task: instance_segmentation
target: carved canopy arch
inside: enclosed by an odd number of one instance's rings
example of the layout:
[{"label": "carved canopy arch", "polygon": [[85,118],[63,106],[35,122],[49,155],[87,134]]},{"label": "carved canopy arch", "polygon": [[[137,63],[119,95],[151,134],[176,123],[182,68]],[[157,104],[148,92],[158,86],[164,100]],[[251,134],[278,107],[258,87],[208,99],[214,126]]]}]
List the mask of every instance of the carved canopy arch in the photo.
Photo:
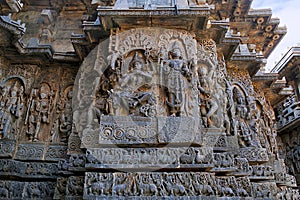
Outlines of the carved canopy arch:
[{"label": "carved canopy arch", "polygon": [[216,43],[211,39],[209,40],[202,40],[198,42],[197,49],[197,58],[198,64],[204,64],[208,66],[208,67],[212,69],[216,69],[216,68],[219,64],[217,56]]},{"label": "carved canopy arch", "polygon": [[146,29],[132,29],[124,32],[120,32],[118,30],[113,37],[111,37],[110,47],[109,49],[113,51],[118,53],[120,55],[124,55],[129,52],[133,50],[142,49],[150,49],[156,46],[155,44],[155,40],[153,40],[153,39],[157,33],[155,32],[157,31],[153,31]]},{"label": "carved canopy arch", "polygon": [[246,105],[249,105],[250,104],[249,99],[250,98],[246,98],[250,96],[249,95],[247,91],[240,83],[236,82],[234,82],[233,84],[232,82],[232,86],[233,96],[234,96],[235,91],[240,93],[245,101]]},{"label": "carved canopy arch", "polygon": [[24,88],[25,91],[27,91],[26,80],[24,77],[18,76],[9,76],[7,77],[1,82],[0,87],[2,88],[9,82],[13,81],[14,79],[20,83]]}]

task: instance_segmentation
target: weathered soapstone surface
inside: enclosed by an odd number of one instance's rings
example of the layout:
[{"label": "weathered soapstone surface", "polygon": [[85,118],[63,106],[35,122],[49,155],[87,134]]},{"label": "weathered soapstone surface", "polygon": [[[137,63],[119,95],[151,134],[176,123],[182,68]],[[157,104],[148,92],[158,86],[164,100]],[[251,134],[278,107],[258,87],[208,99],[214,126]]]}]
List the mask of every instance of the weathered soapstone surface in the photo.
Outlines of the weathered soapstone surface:
[{"label": "weathered soapstone surface", "polygon": [[278,101],[274,107],[274,111],[276,115],[278,134],[277,138],[278,142],[279,154],[280,158],[285,160],[287,170],[289,174],[294,175],[298,184],[300,179],[299,153],[299,114],[299,82],[298,78],[299,70],[296,66],[298,66],[300,61],[299,56],[299,46],[297,46],[290,48],[289,52],[282,57],[282,61],[275,66],[271,71],[277,73],[280,80],[283,76],[286,77],[284,80],[278,81],[277,85],[285,83],[288,87],[281,90],[279,92],[285,94],[284,98],[273,98]]},{"label": "weathered soapstone surface", "polygon": [[[107,0],[89,1],[27,1],[1,1],[1,14],[16,12],[12,15],[0,17],[1,36],[0,69],[0,199],[200,199],[299,199],[295,177],[289,174],[277,145],[273,111],[263,93],[253,85],[252,77],[261,61],[263,55],[267,56],[273,48],[267,42],[274,44],[285,34],[275,30],[276,22],[269,23],[268,13],[260,18],[255,11],[249,11],[251,2],[195,1],[178,0],[176,4],[170,1],[111,1]],[[240,42],[252,26],[248,45]],[[253,46],[254,38],[262,43]],[[14,19],[23,19],[27,26]]]}]

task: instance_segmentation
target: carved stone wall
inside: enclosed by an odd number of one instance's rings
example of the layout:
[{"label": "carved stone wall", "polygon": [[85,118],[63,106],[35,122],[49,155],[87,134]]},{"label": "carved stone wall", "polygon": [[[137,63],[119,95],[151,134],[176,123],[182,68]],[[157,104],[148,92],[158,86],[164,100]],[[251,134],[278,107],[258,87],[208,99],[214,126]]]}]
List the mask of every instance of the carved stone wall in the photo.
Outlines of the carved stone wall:
[{"label": "carved stone wall", "polygon": [[298,128],[287,134],[283,134],[277,137],[278,142],[279,156],[280,158],[284,160],[286,164],[286,168],[285,170],[288,175],[292,175],[296,177],[297,183],[300,181],[300,177],[299,176],[300,172],[299,159],[299,130]]},{"label": "carved stone wall", "polygon": [[[298,192],[293,189],[296,185],[295,178],[287,174],[276,143],[276,132],[273,120],[274,114],[259,88],[255,88],[247,71],[228,69],[217,54],[215,41],[211,40],[196,41],[191,33],[178,30],[146,28],[123,31],[117,30],[111,34],[110,40],[99,44],[90,54],[79,69],[75,83],[73,101],[75,130],[78,143],[77,149],[83,148],[87,150],[79,154],[72,154],[69,160],[61,162],[61,173],[76,172],[84,173],[84,182],[73,184],[75,188],[82,184],[83,199],[115,199],[124,196],[134,199],[174,197],[180,199],[181,197],[218,198],[222,197],[235,198],[266,199],[291,197],[298,198]],[[71,176],[67,181],[72,182]]]},{"label": "carved stone wall", "polygon": [[[133,199],[179,197],[244,198],[282,198],[288,195],[297,199],[298,193],[291,188],[296,186],[295,178],[285,172],[285,166],[276,142],[276,133],[273,121],[273,113],[261,92],[253,86],[248,72],[240,70],[227,69],[222,59],[218,58],[215,41],[211,40],[196,41],[192,33],[178,30],[151,28],[142,28],[125,31],[117,30],[111,34],[110,39],[99,44],[89,55],[78,70],[65,66],[51,66],[47,68],[36,65],[20,65],[2,66],[1,89],[1,163],[0,176],[5,178],[8,174],[12,178],[1,182],[2,188],[1,198],[41,198],[46,197],[74,199],[115,199],[125,196]],[[22,188],[23,193],[15,195],[12,191],[14,187]],[[26,181],[16,182],[15,178],[24,178]],[[39,184],[26,179],[39,181],[48,180]]]},{"label": "carved stone wall", "polygon": [[67,158],[67,147],[68,139],[72,129],[72,89],[77,70],[65,67],[53,66],[46,68],[36,65],[1,65],[1,72],[0,83],[1,91],[1,107],[0,112],[1,120],[0,127],[1,131],[0,148],[1,165],[0,169],[1,185],[1,192],[0,199],[39,199],[44,198],[49,199],[53,197],[59,172],[58,161]]},{"label": "carved stone wall", "polygon": [[[53,0],[49,1],[25,1],[26,12],[19,12],[11,16],[0,16],[2,36],[0,47],[12,51],[12,42],[16,49],[7,56],[0,52],[0,199],[170,199],[300,199],[294,175],[298,172],[298,136],[296,131],[292,138],[283,138],[277,145],[273,111],[261,89],[252,83],[251,76],[256,69],[248,69],[259,59],[253,46],[241,43],[235,22],[258,21],[239,18],[250,4],[243,2],[220,1],[149,1],[145,6],[145,1],[81,0],[66,0],[62,2]],[[267,24],[264,17],[254,32],[268,38],[261,32]],[[233,29],[229,29],[229,22],[217,18],[227,18],[233,8],[234,12],[232,23]],[[14,21],[11,17],[33,22],[27,31],[20,21]],[[32,8],[40,6],[48,7],[41,12]],[[70,35],[72,31],[80,31],[83,33]],[[271,50],[267,47],[266,54]],[[94,9],[94,5],[101,6]]]}]

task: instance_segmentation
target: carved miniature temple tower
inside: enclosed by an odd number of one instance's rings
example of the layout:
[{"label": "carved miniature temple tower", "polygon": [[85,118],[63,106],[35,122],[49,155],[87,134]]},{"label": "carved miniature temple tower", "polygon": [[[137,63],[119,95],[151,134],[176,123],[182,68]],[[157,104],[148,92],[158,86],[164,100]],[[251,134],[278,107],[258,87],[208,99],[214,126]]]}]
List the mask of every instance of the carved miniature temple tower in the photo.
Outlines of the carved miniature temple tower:
[{"label": "carved miniature temple tower", "polygon": [[[57,199],[249,199],[299,199],[294,177],[286,173],[284,161],[278,157],[273,109],[253,78],[265,59],[286,32],[278,27],[279,22],[272,20],[268,10],[258,11],[250,9],[251,1],[187,0],[123,0],[111,1],[97,0],[90,2],[77,0],[63,5],[56,1],[51,1],[52,10],[43,10],[38,40],[33,38],[34,30],[27,36],[23,26],[11,20],[10,16],[2,17],[3,24],[10,24],[16,36],[20,30],[28,44],[25,48],[20,39],[16,46],[32,65],[21,66],[12,61],[13,56],[6,55],[5,60],[14,70],[3,67],[1,83],[0,136],[1,146],[11,151],[0,148],[3,166],[18,166],[9,177],[10,169],[0,168],[0,176],[5,178],[0,189],[0,198],[40,199],[45,197]],[[66,45],[65,49],[74,48],[73,54],[63,48],[65,41],[65,32],[61,33],[53,21],[57,20],[63,29],[64,16],[77,16],[78,21],[82,20],[82,34],[71,34],[72,47]],[[18,195],[12,192],[13,188],[18,188],[24,192]],[[80,26],[75,19],[71,24],[74,30]],[[32,9],[34,3],[24,5]],[[30,16],[19,14],[25,20]],[[20,177],[25,177],[23,181],[15,181]],[[38,61],[29,56],[39,56]]]}]

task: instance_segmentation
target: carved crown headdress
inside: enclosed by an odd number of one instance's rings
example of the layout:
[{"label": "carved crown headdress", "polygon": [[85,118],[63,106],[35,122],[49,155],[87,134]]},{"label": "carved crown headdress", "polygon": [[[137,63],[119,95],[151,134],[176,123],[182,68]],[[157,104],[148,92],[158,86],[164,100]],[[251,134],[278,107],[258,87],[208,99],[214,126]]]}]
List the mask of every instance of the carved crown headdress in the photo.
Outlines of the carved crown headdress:
[{"label": "carved crown headdress", "polygon": [[138,52],[135,52],[135,56],[134,54],[133,58],[130,63],[130,67],[132,67],[133,68],[135,63],[139,63],[143,64],[143,60],[142,59],[139,55]]},{"label": "carved crown headdress", "polygon": [[18,83],[16,81],[11,89],[11,91],[13,91],[17,92],[18,90]]},{"label": "carved crown headdress", "polygon": [[180,44],[176,41],[175,41],[172,46],[171,51],[172,51],[176,49],[180,50],[180,53],[182,51],[180,47]]},{"label": "carved crown headdress", "polygon": [[169,51],[169,56],[172,57],[172,54],[178,50],[177,53],[179,50],[180,56],[181,59],[183,56],[183,52],[184,52],[182,47],[178,41],[175,41],[172,45],[170,50]]}]

